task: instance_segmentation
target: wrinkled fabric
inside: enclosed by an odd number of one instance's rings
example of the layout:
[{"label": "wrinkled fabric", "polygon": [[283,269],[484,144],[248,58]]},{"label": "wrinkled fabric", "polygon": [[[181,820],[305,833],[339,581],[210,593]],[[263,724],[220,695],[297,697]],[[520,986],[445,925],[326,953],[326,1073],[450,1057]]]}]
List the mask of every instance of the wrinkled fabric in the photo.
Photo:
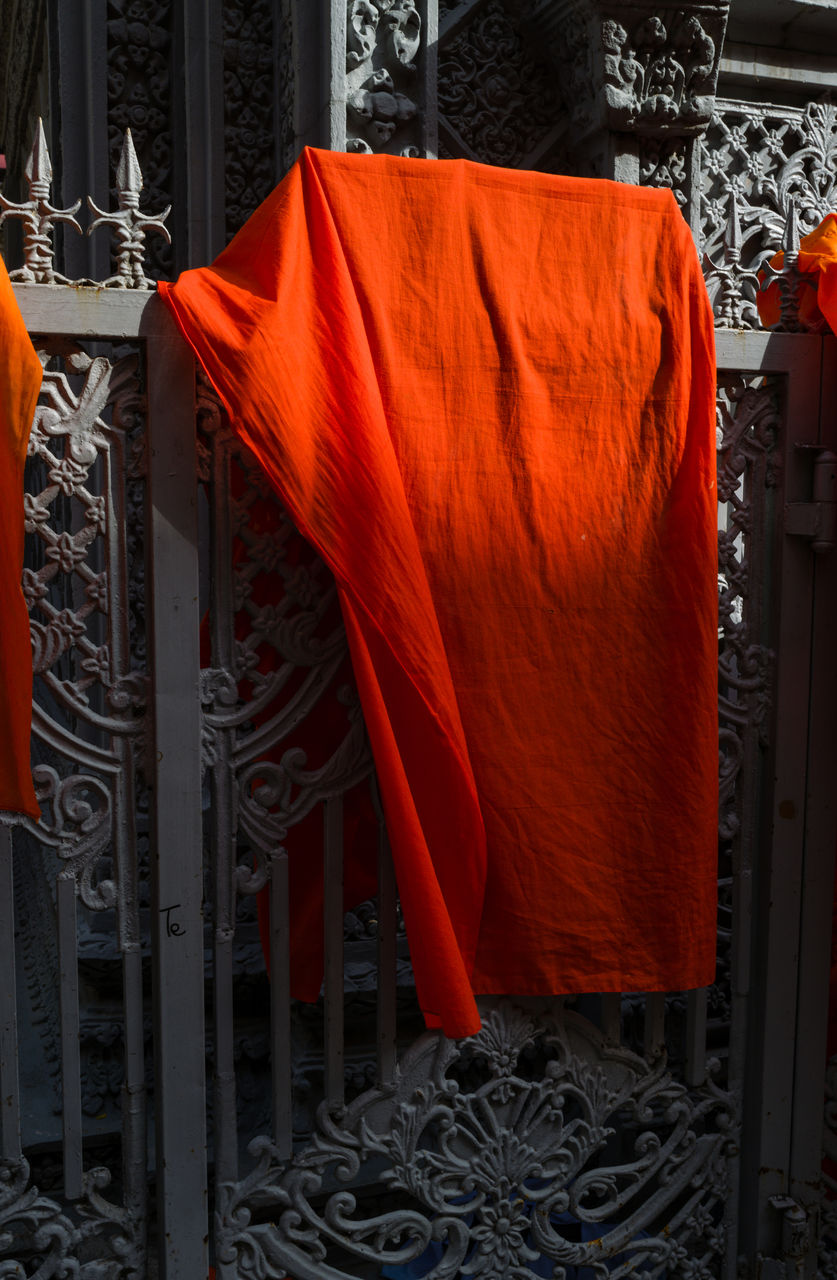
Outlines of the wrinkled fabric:
[{"label": "wrinkled fabric", "polygon": [[40,817],[30,771],[32,664],[28,614],[21,588],[24,528],[23,495],[23,471],[29,432],[42,378],[42,367],[27,334],[4,264],[0,260],[0,513],[0,601],[3,607],[0,628],[0,810]]},{"label": "wrinkled fabric", "polygon": [[334,573],[381,787],[420,1002],[428,1022],[454,1037],[480,1025],[473,993],[537,994],[634,989],[682,989],[710,983],[714,972],[717,794],[717,615],[713,320],[688,229],[670,192],[475,165],[307,151],[211,267],[186,273],[160,290],[227,409],[232,425],[256,456],[294,520]]},{"label": "wrinkled fabric", "polygon": [[[796,283],[795,298],[799,320],[807,331],[820,331],[828,324],[834,329],[834,318],[837,311],[837,215],[830,212],[814,230],[801,239],[796,266],[802,277]],[[781,297],[778,284],[774,279],[757,293],[756,300],[762,326],[769,328],[779,323],[781,316]],[[770,259],[770,266],[780,271],[784,262],[784,252],[778,252]]]}]

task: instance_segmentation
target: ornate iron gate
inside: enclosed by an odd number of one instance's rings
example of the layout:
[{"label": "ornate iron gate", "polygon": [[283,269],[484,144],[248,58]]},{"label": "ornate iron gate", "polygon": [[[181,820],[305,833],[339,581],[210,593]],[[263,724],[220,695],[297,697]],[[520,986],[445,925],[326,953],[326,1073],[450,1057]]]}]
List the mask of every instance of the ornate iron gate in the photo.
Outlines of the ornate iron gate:
[{"label": "ornate iron gate", "polygon": [[[212,394],[200,382],[145,279],[143,233],[161,223],[138,214],[140,179],[126,151],[119,177],[116,270],[105,286],[66,287],[53,267],[52,223],[76,215],[49,205],[49,157],[36,153],[26,208],[28,249],[17,297],[48,366],[27,475],[28,592],[36,666],[35,767],[43,821],[0,826],[0,1095],[0,1275],[106,1277],[203,1276],[210,1256],[221,1277],[449,1276],[624,1275],[732,1278],[740,1262],[774,1276],[811,1273],[816,1246],[835,815],[831,811],[835,565],[794,532],[810,526],[814,460],[834,445],[834,339],[755,330],[754,274],[785,233],[791,207],[812,220],[834,202],[832,105],[781,108],[718,99],[707,133],[643,131],[653,109],[653,48],[679,59],[685,82],[721,51],[717,13],[666,9],[647,30],[632,9],[608,36],[618,49],[633,41],[649,87],[617,130],[564,118],[527,23],[561,46],[558,64],[577,75],[589,23],[551,27],[548,6],[529,5],[527,21],[500,0],[463,0],[460,4],[332,5],[333,36],[347,60],[332,62],[332,145],[427,149],[437,126],[443,152],[574,171],[582,167],[672,186],[703,241],[719,326],[720,886],[718,982],[708,991],[485,1003],[483,1032],[460,1045],[422,1032],[382,823],[377,898],[343,911],[342,844],[345,796],[374,782],[330,582],[235,444]],[[326,975],[320,1004],[301,1007],[288,996],[286,832],[304,822],[324,867]],[[271,983],[264,976],[253,902],[264,885],[272,902]],[[330,733],[313,748],[300,726],[328,702]],[[824,1275],[831,1267],[828,1211],[820,1243]],[[315,36],[295,9],[299,47]]]}]

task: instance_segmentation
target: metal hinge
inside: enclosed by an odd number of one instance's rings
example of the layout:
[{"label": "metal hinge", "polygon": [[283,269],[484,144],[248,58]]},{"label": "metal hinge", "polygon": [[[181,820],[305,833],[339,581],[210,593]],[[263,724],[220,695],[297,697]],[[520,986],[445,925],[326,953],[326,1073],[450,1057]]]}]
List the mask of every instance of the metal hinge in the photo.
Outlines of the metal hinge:
[{"label": "metal hinge", "polygon": [[812,551],[819,553],[831,550],[837,545],[837,454],[818,445],[796,444],[795,448],[815,451],[813,466],[812,502],[789,502],[785,507],[785,532],[791,535],[810,539]]},{"label": "metal hinge", "polygon": [[769,1198],[768,1204],[782,1215],[782,1231],[779,1257],[759,1255],[757,1273],[760,1280],[803,1280],[807,1260],[811,1245],[811,1236],[809,1214],[799,1203],[790,1197],[778,1195]]}]

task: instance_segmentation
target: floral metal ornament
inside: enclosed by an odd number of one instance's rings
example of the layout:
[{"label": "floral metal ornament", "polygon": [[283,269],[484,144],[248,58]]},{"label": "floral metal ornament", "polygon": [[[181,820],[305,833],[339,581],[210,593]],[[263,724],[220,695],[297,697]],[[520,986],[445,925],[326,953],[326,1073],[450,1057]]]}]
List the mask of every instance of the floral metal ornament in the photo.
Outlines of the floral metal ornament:
[{"label": "floral metal ornament", "polygon": [[[538,1261],[559,1276],[569,1267],[589,1267],[596,1276],[622,1276],[640,1267],[647,1275],[709,1276],[723,1243],[722,1216],[735,1115],[732,1097],[711,1083],[691,1091],[674,1080],[661,1059],[652,1064],[625,1049],[610,1045],[586,1019],[564,1009],[535,1015],[504,1002],[486,1011],[481,1032],[459,1043],[428,1032],[404,1055],[392,1085],[374,1087],[344,1109],[321,1107],[314,1137],[288,1166],[278,1160],[268,1139],[255,1140],[256,1166],[246,1179],[220,1187],[217,1211],[220,1275],[349,1279],[352,1259],[379,1266],[400,1267],[418,1259],[430,1280],[460,1276],[483,1280],[529,1280]],[[369,1208],[359,1193],[376,1180],[384,1187]]]}]

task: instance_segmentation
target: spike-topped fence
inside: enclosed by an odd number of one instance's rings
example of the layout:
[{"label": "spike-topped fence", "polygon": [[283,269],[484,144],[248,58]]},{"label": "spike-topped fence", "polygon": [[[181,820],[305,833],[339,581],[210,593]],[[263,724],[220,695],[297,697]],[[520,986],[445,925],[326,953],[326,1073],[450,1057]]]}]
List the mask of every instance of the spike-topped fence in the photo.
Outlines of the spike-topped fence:
[{"label": "spike-topped fence", "polygon": [[[46,366],[44,392],[32,432],[26,513],[31,547],[24,584],[30,606],[37,681],[35,774],[43,817],[0,825],[0,975],[22,974],[22,996],[0,982],[0,1146],[0,1274],[145,1280],[149,1181],[157,1181],[157,1250],[163,1275],[190,1280],[207,1273],[207,1181],[214,1174],[214,1260],[220,1276],[372,1276],[420,1260],[439,1276],[528,1275],[531,1265],[678,1280],[736,1275],[735,1213],[743,1024],[730,1031],[743,1004],[740,958],[750,946],[747,859],[735,851],[722,864],[720,981],[710,992],[589,995],[568,1010],[563,1002],[485,1002],[483,1032],[463,1045],[420,1034],[382,819],[379,836],[379,897],[343,918],[343,793],[370,780],[371,765],[330,582],[235,441],[212,392],[194,381],[193,363],[154,293],[142,262],[148,231],[168,236],[165,219],[139,211],[142,177],[127,133],[117,174],[117,210],[107,214],[89,197],[92,231],[113,228],[116,271],[103,282],[69,281],[55,269],[52,236],[57,223],[79,234],[79,203],[61,210],[49,203],[51,166],[40,124],[27,168],[29,199],[16,205],[0,196],[0,220],[22,220],[25,263],[12,274],[24,314]],[[733,845],[760,758],[760,730],[773,689],[772,655],[763,641],[762,529],[778,478],[781,377],[757,373],[762,349],[743,372],[725,374],[718,397],[722,499],[722,844]],[[288,828],[313,818],[325,873],[326,974],[321,1009],[295,1009],[288,986]],[[52,1072],[61,1121],[62,1193],[39,1190],[26,1156],[58,1139],[46,1122],[36,1133],[26,1111],[39,1088],[21,1055],[29,1019],[60,1047]],[[758,271],[742,266],[740,214],[732,201],[722,261],[706,263],[722,326],[737,328],[755,306]],[[88,1097],[90,1002],[118,986],[116,1017],[111,1085]],[[57,926],[49,954],[14,953],[15,912],[37,900]],[[340,731],[311,762],[292,734],[327,696],[338,706]],[[263,887],[272,900],[271,985],[266,987],[250,903]],[[782,327],[793,328],[798,234],[792,217],[786,227]],[[197,505],[208,513],[209,568],[201,592]],[[212,951],[212,1024],[206,1041],[204,951]],[[214,1073],[209,1154],[206,1137],[206,1056]],[[209,666],[199,666],[199,616],[206,608]],[[147,1141],[147,1114],[154,1108],[156,1144]],[[263,1075],[247,1075],[261,1052]]]},{"label": "spike-topped fence", "polygon": [[171,239],[165,223],[170,207],[159,215],[149,215],[139,210],[139,197],[144,185],[130,130],[126,129],[121,155],[116,174],[118,210],[110,212],[100,209],[88,195],[88,204],[95,217],[87,228],[88,236],[101,227],[112,227],[116,241],[116,272],[104,281],[70,281],[54,269],[53,231],[56,223],[66,225],[79,234],[84,234],[75,215],[81,207],[81,199],[65,210],[54,208],[49,199],[52,177],[52,168],[42,122],[39,118],[33,146],[24,171],[29,187],[29,200],[17,204],[0,194],[0,227],[8,219],[18,219],[23,223],[24,265],[11,273],[12,280],[42,284],[94,283],[101,287],[151,289],[155,283],[144,272],[145,236],[150,230],[160,234],[170,243]]},{"label": "spike-topped fence", "polygon": [[[25,499],[27,545],[24,590],[30,608],[34,672],[33,771],[42,819],[0,815],[0,895],[5,924],[0,942],[3,997],[0,1024],[0,1199],[0,1271],[13,1275],[147,1277],[148,1191],[156,1176],[161,1264],[168,1276],[206,1275],[206,1150],[200,694],[198,672],[198,560],[194,366],[143,267],[146,233],[168,234],[163,219],[139,210],[142,177],[128,132],[117,173],[118,207],[112,214],[90,200],[89,234],[110,226],[115,234],[115,272],[103,282],[69,281],[55,266],[53,234],[57,224],[79,234],[78,203],[60,210],[50,202],[51,164],[41,123],[26,168],[30,198],[17,204],[0,196],[0,221],[21,220],[24,263],[11,273],[19,303],[46,372],[29,443]],[[44,1152],[58,1148],[62,1170],[57,1179]],[[156,1142],[148,1140],[149,1098],[156,1121]]]},{"label": "spike-topped fence", "polygon": [[781,243],[782,262],[779,267],[773,267],[770,252],[764,252],[758,269],[742,265],[743,244],[738,202],[733,192],[729,204],[729,213],[723,237],[723,260],[718,263],[708,254],[704,254],[704,269],[707,286],[714,305],[716,324],[722,328],[738,329],[760,324],[756,296],[761,291],[767,291],[775,282],[779,296],[780,318],[772,328],[778,332],[822,331],[824,321],[804,321],[800,315],[800,287],[804,278],[798,267],[800,237],[797,203],[793,198],[789,201]]}]

